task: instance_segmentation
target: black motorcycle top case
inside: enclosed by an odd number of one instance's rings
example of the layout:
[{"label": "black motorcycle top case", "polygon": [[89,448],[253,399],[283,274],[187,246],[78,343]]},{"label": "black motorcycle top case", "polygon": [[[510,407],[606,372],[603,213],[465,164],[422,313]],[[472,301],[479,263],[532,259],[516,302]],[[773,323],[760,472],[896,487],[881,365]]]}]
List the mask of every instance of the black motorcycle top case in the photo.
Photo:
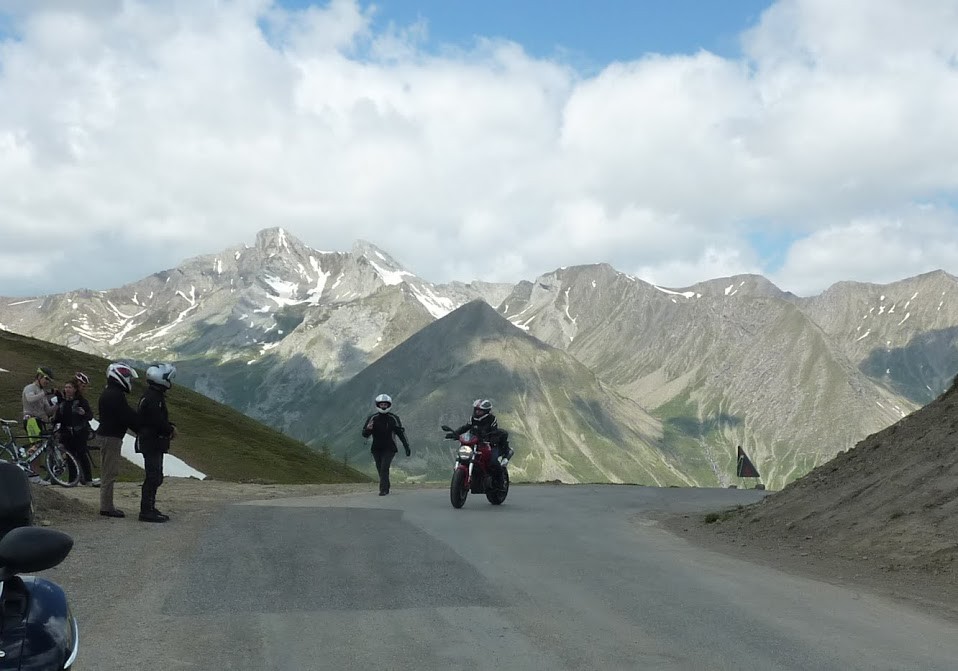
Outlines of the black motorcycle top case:
[{"label": "black motorcycle top case", "polygon": [[0,539],[14,528],[32,525],[33,518],[32,503],[32,496],[29,482],[25,474],[17,465],[5,462],[0,462]]}]

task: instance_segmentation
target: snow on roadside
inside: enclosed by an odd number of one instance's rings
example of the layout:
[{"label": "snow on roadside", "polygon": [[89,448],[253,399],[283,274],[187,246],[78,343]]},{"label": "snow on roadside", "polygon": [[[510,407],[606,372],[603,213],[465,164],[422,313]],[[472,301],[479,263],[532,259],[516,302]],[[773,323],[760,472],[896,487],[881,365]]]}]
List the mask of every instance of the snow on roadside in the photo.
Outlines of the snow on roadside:
[{"label": "snow on roadside", "polygon": [[[177,457],[167,453],[164,458],[164,476],[173,477],[180,477],[187,478],[192,477],[201,480],[205,479],[206,475],[190,466]],[[121,452],[121,455],[126,459],[143,469],[144,464],[143,455],[135,453],[135,436],[128,435],[124,436]],[[92,420],[90,423],[95,430],[98,426],[98,420]]]}]

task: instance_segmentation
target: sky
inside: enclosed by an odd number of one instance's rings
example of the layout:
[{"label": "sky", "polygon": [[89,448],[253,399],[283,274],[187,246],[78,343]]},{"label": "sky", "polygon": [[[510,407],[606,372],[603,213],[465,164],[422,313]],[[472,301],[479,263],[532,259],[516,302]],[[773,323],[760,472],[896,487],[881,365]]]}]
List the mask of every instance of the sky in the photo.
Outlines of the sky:
[{"label": "sky", "polygon": [[257,230],[280,225],[314,249],[347,251],[356,239],[370,240],[427,281],[530,279],[561,266],[603,262],[657,285],[677,288],[739,273],[759,273],[798,295],[812,295],[841,280],[885,283],[940,268],[958,275],[958,4],[952,0],[805,0],[702,2],[431,0],[309,2],[305,0],[0,0],[0,296],[116,287],[194,257],[253,241]]}]

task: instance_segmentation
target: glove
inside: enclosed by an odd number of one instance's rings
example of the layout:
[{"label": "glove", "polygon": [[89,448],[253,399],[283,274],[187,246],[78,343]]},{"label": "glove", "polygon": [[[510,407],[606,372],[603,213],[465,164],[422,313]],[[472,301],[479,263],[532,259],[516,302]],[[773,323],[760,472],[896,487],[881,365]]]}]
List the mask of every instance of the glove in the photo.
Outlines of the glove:
[{"label": "glove", "polygon": [[450,432],[445,434],[445,438],[448,439],[457,439],[458,437],[454,432]]},{"label": "glove", "polygon": [[405,453],[407,457],[410,457],[411,455],[411,451],[409,446],[406,446],[405,449]]}]

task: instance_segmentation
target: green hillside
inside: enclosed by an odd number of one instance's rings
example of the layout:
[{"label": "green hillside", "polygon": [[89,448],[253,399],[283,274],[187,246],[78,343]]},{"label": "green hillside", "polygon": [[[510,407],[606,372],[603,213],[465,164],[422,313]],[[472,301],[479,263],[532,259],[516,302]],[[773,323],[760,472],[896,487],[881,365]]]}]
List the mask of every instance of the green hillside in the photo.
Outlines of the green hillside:
[{"label": "green hillside", "polygon": [[[302,483],[334,483],[367,481],[368,477],[338,461],[326,457],[287,436],[183,386],[177,385],[168,394],[171,419],[177,424],[179,436],[170,452],[215,480],[295,484]],[[0,376],[0,418],[19,419],[22,413],[22,388],[32,380],[38,364],[53,368],[59,386],[77,370],[85,372],[92,379],[87,395],[95,411],[99,394],[106,382],[105,372],[109,362],[101,358],[35,339],[0,330]],[[131,406],[137,402],[145,386],[145,370],[137,369],[140,377],[130,396]],[[136,476],[138,468],[124,461],[124,476]]]}]

